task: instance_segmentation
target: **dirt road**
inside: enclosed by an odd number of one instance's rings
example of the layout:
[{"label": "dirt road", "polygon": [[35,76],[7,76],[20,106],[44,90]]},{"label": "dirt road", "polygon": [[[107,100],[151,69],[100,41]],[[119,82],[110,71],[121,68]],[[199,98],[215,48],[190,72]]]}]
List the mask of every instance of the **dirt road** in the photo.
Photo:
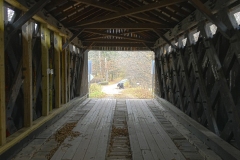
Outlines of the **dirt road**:
[{"label": "dirt road", "polygon": [[103,92],[108,95],[107,96],[106,98],[114,98],[116,94],[117,95],[121,94],[121,92],[123,90],[119,89],[118,90],[117,84],[114,84],[110,85],[102,86],[102,92]]},{"label": "dirt road", "polygon": [[128,93],[128,88],[123,89],[119,89],[117,86],[117,83],[115,84],[110,85],[102,86],[102,93],[103,91],[106,95],[105,99],[106,98],[122,99],[129,99],[138,98],[130,93]]}]

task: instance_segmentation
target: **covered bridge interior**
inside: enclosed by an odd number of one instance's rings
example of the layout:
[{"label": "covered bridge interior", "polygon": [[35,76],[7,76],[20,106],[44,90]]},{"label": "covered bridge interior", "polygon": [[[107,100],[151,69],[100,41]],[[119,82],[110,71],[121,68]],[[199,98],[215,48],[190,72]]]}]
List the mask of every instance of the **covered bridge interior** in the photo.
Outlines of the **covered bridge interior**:
[{"label": "covered bridge interior", "polygon": [[[88,100],[88,68],[87,63],[89,50],[101,50],[134,51],[146,50],[153,51],[155,56],[155,99],[150,102],[126,101],[126,111],[128,117],[141,112],[130,107],[135,104],[152,107],[153,113],[158,106],[157,103],[162,103],[173,116],[180,123],[201,141],[205,145],[217,155],[219,159],[239,159],[240,155],[240,33],[240,0],[235,0],[0,0],[0,159],[10,159],[33,139],[52,124],[62,117],[79,103],[102,104],[93,100]],[[110,100],[107,106],[119,107],[123,102]],[[206,159],[212,159],[213,155],[205,150],[204,154]],[[132,149],[130,159],[139,159]],[[134,138],[130,136],[130,146],[134,146]],[[148,154],[144,152],[143,159],[149,159]],[[105,157],[99,157],[95,159],[105,159]],[[109,108],[112,112],[116,109]],[[148,133],[143,130],[147,137]]]}]

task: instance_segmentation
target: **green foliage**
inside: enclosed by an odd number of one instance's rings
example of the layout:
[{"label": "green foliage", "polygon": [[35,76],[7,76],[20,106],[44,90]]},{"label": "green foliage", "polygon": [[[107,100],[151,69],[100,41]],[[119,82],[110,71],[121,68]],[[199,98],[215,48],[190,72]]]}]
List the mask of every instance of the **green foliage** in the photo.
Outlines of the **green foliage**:
[{"label": "green foliage", "polygon": [[90,87],[90,93],[89,98],[101,98],[105,97],[105,93],[102,92],[102,86],[98,84],[94,83],[95,84],[91,84]]}]

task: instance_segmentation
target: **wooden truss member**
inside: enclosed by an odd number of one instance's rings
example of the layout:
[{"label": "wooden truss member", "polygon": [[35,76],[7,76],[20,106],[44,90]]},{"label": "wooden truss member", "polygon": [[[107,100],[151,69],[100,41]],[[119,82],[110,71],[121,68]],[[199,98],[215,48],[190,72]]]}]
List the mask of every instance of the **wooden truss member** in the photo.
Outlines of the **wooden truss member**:
[{"label": "wooden truss member", "polygon": [[5,64],[4,59],[5,61],[4,54],[4,11],[3,0],[0,0],[0,47],[1,45],[0,50],[0,146],[4,144],[6,141],[6,124],[5,120],[6,115],[5,108]]}]

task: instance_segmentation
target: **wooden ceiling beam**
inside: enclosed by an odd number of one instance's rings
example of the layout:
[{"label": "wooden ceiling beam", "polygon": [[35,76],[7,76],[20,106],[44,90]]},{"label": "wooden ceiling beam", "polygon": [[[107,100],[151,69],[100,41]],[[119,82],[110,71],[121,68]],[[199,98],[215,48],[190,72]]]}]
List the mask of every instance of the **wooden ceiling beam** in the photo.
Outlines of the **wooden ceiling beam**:
[{"label": "wooden ceiling beam", "polygon": [[109,11],[114,12],[118,12],[119,10],[119,8],[117,7],[115,7],[111,5],[105,4],[107,3],[102,3],[97,1],[91,0],[74,0],[75,2],[79,2],[85,4],[93,6],[97,8],[98,8]]},{"label": "wooden ceiling beam", "polygon": [[[161,16],[164,14],[159,14],[161,13],[155,10],[150,10],[149,12],[141,13],[143,14],[149,17],[150,17],[154,18],[154,16],[156,20],[157,18],[160,23],[161,21],[161,24],[167,24],[171,22],[175,22],[173,20],[168,17],[166,19],[166,15],[165,17],[165,20],[163,20],[164,17]],[[136,4],[133,6],[133,8],[142,6],[144,4],[139,1],[131,1],[127,0],[129,1],[124,1],[124,3],[130,4],[134,3],[132,4]]]},{"label": "wooden ceiling beam", "polygon": [[45,5],[45,9],[46,9],[50,12],[53,10],[57,9],[58,6],[61,6],[67,3],[69,1],[67,0],[60,0],[56,1],[52,2],[52,0],[46,7]]},{"label": "wooden ceiling beam", "polygon": [[161,11],[164,12],[171,17],[171,18],[176,19],[179,21],[183,19],[183,17],[179,15],[178,15],[170,10],[166,8],[162,8]]},{"label": "wooden ceiling beam", "polygon": [[94,45],[94,46],[101,47],[144,47],[143,43],[99,43],[95,42]]},{"label": "wooden ceiling beam", "polygon": [[67,10],[63,10],[61,13],[59,10],[59,14],[56,16],[58,20],[59,19],[61,21],[66,18],[68,19],[69,18],[73,16],[73,15],[77,16],[76,15],[80,14],[81,11],[89,7],[84,4],[77,4],[79,5],[72,6],[72,8]]},{"label": "wooden ceiling beam", "polygon": [[167,26],[162,24],[160,25],[161,24],[149,23],[97,23],[99,24],[87,25],[80,28],[93,29],[115,29],[113,28],[120,29],[150,29],[154,28],[167,29],[172,28],[172,26]]},{"label": "wooden ceiling beam", "polygon": [[[95,40],[89,40],[91,41],[87,40],[82,40],[83,43],[90,42],[94,42],[97,43],[95,42],[108,43],[142,43],[140,42],[135,42],[131,40],[121,39],[99,39]],[[145,43],[149,44],[153,44],[156,42],[145,42]]]},{"label": "wooden ceiling beam", "polygon": [[181,8],[181,6],[179,6],[179,7],[175,5],[172,5],[167,8],[174,10],[175,12],[185,16],[190,14],[191,13]]},{"label": "wooden ceiling beam", "polygon": [[158,2],[157,2],[146,5],[145,5],[131,9],[122,11],[119,13],[114,13],[110,15],[106,16],[104,16],[83,21],[76,24],[78,26],[83,26],[93,24],[100,22],[101,22],[118,18],[125,16],[127,16],[144,12],[155,9],[168,6],[174,4],[186,1],[187,0],[163,0]]},{"label": "wooden ceiling beam", "polygon": [[117,37],[125,39],[134,40],[132,41],[146,42],[150,42],[147,40],[141,39],[132,37],[124,36],[123,36],[119,34],[115,34],[102,32],[94,31],[88,31],[90,30],[86,31],[88,30],[84,31],[85,32],[89,32],[90,33],[104,35],[113,37]]},{"label": "wooden ceiling beam", "polygon": [[[121,8],[110,5],[103,3],[95,1],[94,2],[91,0],[76,0],[74,1],[79,2],[89,5],[99,8],[109,11],[115,12],[119,12],[119,13],[123,11],[123,9]],[[162,24],[160,19],[159,19],[152,17],[139,13],[138,14],[130,15],[132,17],[143,20],[154,23],[158,24]]]},{"label": "wooden ceiling beam", "polygon": [[62,14],[68,10],[74,7],[75,3],[71,1],[70,2],[68,1],[67,3],[61,6],[59,6],[53,10],[49,12],[50,14],[57,18],[57,16],[61,15]]},{"label": "wooden ceiling beam", "polygon": [[[124,35],[134,33],[136,33],[148,31],[150,30],[148,29],[144,30],[134,30],[122,33],[120,33],[120,35]],[[108,37],[105,35],[101,35],[103,36],[94,36],[87,38],[84,39],[86,40],[92,40],[101,38]],[[90,31],[91,31],[91,30],[90,29]]]}]

